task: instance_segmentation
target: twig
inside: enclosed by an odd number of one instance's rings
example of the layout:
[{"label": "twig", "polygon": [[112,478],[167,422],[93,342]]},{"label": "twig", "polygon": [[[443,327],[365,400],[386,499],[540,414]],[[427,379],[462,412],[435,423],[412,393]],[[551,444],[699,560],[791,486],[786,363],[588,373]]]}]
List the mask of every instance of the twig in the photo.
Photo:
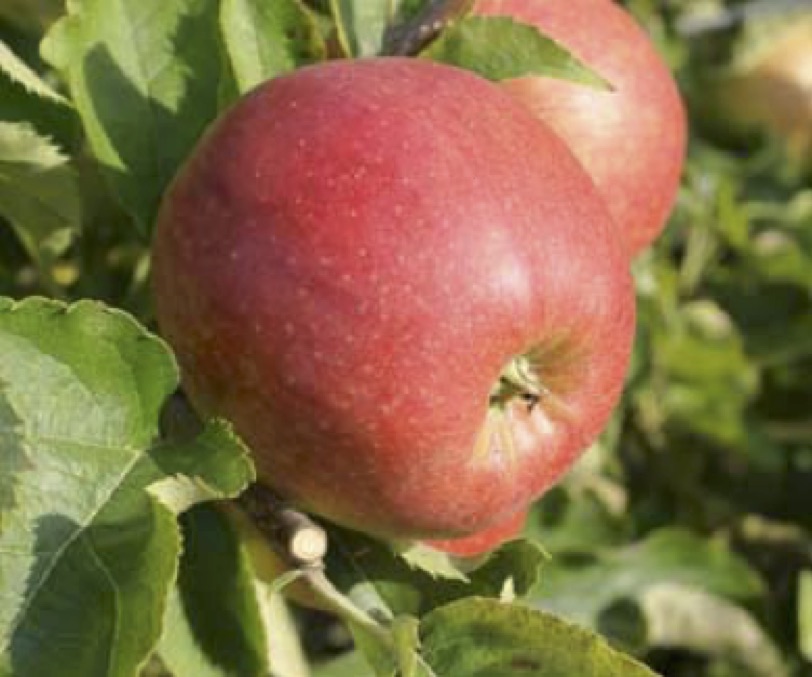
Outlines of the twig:
[{"label": "twig", "polygon": [[318,566],[327,551],[327,538],[325,530],[307,516],[289,507],[275,494],[264,486],[258,484],[251,487],[242,494],[238,501],[272,545],[285,560],[296,568]]},{"label": "twig", "polygon": [[305,584],[318,599],[321,607],[364,630],[388,647],[394,646],[391,632],[339,591],[324,574],[323,558],[327,551],[327,536],[325,530],[306,515],[287,506],[279,497],[266,487],[257,484],[251,487],[239,497],[238,503],[268,541],[270,545],[289,566],[301,574],[296,580],[298,584]]},{"label": "twig", "polygon": [[[324,557],[327,553],[328,541],[326,531],[306,515],[290,507],[275,493],[261,484],[255,484],[247,489],[235,502],[252,521],[273,549],[292,570],[300,574],[296,581],[307,586],[318,599],[323,609],[331,611],[344,620],[359,627],[387,647],[393,647],[393,640],[391,632],[365,611],[354,604],[334,586],[324,574]],[[185,438],[196,435],[200,431],[201,424],[182,393],[178,392],[170,400],[162,415],[162,430],[164,434]]]},{"label": "twig", "polygon": [[391,27],[387,33],[383,52],[387,55],[394,56],[414,56],[435,39],[447,27],[454,21],[462,17],[469,12],[473,4],[473,0],[431,0],[421,12],[411,20],[402,25]]}]

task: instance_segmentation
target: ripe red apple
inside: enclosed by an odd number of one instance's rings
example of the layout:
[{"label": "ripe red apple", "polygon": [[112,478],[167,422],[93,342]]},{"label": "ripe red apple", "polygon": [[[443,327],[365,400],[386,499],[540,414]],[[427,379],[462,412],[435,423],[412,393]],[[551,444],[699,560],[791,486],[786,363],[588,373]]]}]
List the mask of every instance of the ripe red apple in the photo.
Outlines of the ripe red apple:
[{"label": "ripe red apple", "polygon": [[498,87],[466,71],[417,59],[371,59],[331,62],[302,69],[266,83],[238,103],[210,129],[168,191],[161,208],[154,244],[154,286],[159,324],[178,355],[188,396],[203,414],[228,417],[254,451],[261,480],[300,507],[360,530],[394,538],[446,537],[479,531],[514,514],[553,483],[602,429],[621,390],[634,330],[634,300],[625,253],[593,184],[561,140]]},{"label": "ripe red apple", "polygon": [[684,159],[686,142],[686,124],[683,103],[672,76],[648,37],[625,10],[609,0],[477,0],[473,13],[481,15],[504,15],[534,26],[560,43],[609,82],[614,90],[604,91],[557,79],[533,76],[504,81],[503,86],[564,139],[592,177],[601,192],[618,227],[625,238],[629,255],[637,254],[655,239],[663,228],[674,203]]},{"label": "ripe red apple", "polygon": [[507,519],[486,529],[464,537],[452,539],[430,540],[425,543],[434,548],[455,556],[465,558],[476,557],[487,553],[497,548],[505,542],[518,536],[522,531],[527,518],[528,511],[523,509]]}]

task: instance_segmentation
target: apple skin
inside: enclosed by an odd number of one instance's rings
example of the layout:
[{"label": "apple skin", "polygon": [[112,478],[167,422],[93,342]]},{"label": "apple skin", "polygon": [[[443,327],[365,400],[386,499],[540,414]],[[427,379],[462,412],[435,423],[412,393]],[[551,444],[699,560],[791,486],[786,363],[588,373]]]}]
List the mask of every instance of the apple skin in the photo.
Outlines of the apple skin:
[{"label": "apple skin", "polygon": [[[553,484],[602,429],[620,395],[634,332],[634,298],[626,254],[594,185],[561,140],[500,88],[466,71],[417,59],[384,58],[323,63],[267,82],[239,102],[209,130],[166,193],[154,240],[153,278],[158,324],[178,356],[187,395],[201,414],[227,417],[253,450],[260,480],[299,507],[355,529],[389,538],[445,538],[481,531],[517,512]],[[531,405],[522,389],[494,388],[518,355],[526,377],[542,395]]]},{"label": "apple skin", "polygon": [[505,521],[491,526],[486,529],[464,537],[454,539],[434,540],[425,541],[426,545],[460,558],[474,558],[488,553],[497,548],[507,541],[517,537],[523,530],[529,510],[523,509]]},{"label": "apple skin", "polygon": [[663,229],[675,201],[685,156],[687,126],[683,103],[673,77],[646,34],[623,8],[608,0],[477,0],[473,14],[486,16],[503,15],[534,26],[570,51],[609,82],[614,91],[604,91],[557,79],[532,76],[503,81],[502,85],[564,139],[595,181],[626,243],[629,255],[634,256],[651,243]]}]

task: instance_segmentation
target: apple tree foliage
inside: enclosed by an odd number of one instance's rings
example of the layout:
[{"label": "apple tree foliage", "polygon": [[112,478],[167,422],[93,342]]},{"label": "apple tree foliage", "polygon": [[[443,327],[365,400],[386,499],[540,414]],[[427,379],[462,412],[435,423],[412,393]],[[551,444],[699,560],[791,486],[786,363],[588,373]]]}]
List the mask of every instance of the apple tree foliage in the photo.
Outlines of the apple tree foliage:
[{"label": "apple tree foliage", "polygon": [[261,581],[245,544],[220,507],[243,492],[255,477],[248,451],[223,420],[185,426],[174,413],[179,374],[170,350],[154,332],[148,287],[150,230],[162,192],[209,122],[236,98],[265,79],[325,58],[406,53],[458,65],[495,80],[533,72],[603,88],[610,85],[536,30],[506,19],[465,18],[469,3],[410,0],[39,0],[10,0],[0,5],[0,468],[0,674],[28,677],[299,675],[551,675],[802,675],[812,667],[812,217],[812,189],[807,171],[769,134],[731,139],[707,118],[705,87],[737,65],[766,20],[749,3],[631,0],[625,3],[648,28],[679,76],[693,115],[693,138],[679,202],[666,234],[634,263],[640,318],[635,357],[622,405],[602,440],[532,511],[525,538],[507,544],[482,561],[464,567],[425,548],[402,551],[331,525],[323,578],[333,615],[287,606],[278,592],[297,575]]}]

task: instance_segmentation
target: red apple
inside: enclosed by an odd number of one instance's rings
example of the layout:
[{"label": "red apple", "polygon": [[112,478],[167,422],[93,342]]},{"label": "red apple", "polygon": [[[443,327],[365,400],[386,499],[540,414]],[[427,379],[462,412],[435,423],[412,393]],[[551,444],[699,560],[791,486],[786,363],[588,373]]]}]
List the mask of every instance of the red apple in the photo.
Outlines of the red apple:
[{"label": "red apple", "polygon": [[686,142],[686,124],[683,103],[672,76],[646,34],[623,8],[608,0],[477,0],[473,13],[481,15],[504,15],[534,26],[561,44],[608,81],[613,91],[604,91],[557,79],[533,76],[504,81],[503,86],[565,140],[592,177],[601,192],[618,227],[625,238],[629,254],[633,256],[654,240],[663,228],[674,203],[684,159]]},{"label": "red apple", "polygon": [[522,532],[528,513],[527,509],[523,509],[506,520],[476,533],[456,539],[430,540],[425,543],[434,548],[458,557],[468,558],[480,556],[494,550],[507,541],[518,536]]},{"label": "red apple", "polygon": [[498,87],[466,71],[417,59],[373,59],[331,62],[305,68],[266,83],[235,105],[206,135],[171,186],[162,205],[154,243],[154,286],[159,324],[178,355],[188,396],[203,414],[228,417],[254,451],[261,480],[300,507],[360,530],[392,538],[446,537],[479,531],[512,515],[550,486],[602,429],[620,393],[634,331],[634,299],[626,257],[609,216],[591,181],[560,139]]}]

